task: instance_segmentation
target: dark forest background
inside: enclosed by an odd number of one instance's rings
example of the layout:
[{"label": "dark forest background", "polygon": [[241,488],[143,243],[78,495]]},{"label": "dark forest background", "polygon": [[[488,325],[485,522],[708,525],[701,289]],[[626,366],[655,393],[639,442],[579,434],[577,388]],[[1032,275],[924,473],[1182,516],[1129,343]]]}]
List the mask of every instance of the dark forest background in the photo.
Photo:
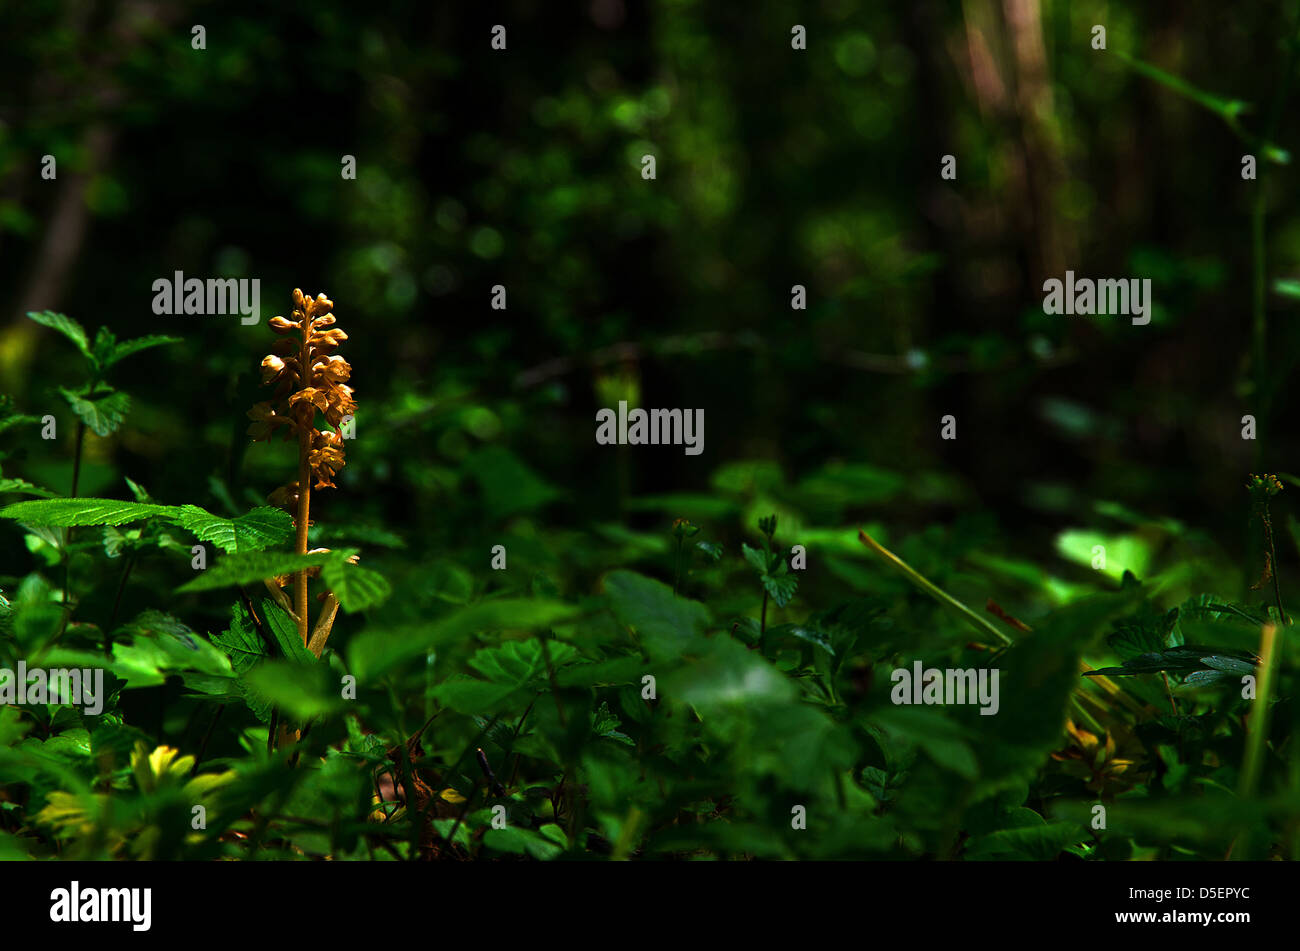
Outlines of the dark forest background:
[{"label": "dark forest background", "polygon": [[[790,533],[870,522],[888,537],[927,531],[937,560],[993,556],[1021,581],[1082,577],[1091,532],[1110,540],[1113,565],[1157,569],[1174,538],[1192,545],[1191,569],[1169,583],[1237,589],[1259,570],[1246,546],[1247,473],[1293,469],[1295,401],[1286,384],[1297,353],[1296,301],[1273,286],[1300,272],[1292,170],[1249,143],[1262,135],[1285,151],[1297,136],[1288,92],[1293,10],[1280,4],[963,2],[743,4],[623,0],[565,3],[78,3],[32,0],[0,9],[0,384],[23,412],[69,419],[56,446],[13,448],[3,473],[68,492],[74,425],[55,389],[78,371],[69,344],[21,315],[51,308],[125,336],[167,332],[185,342],[132,357],[112,377],[135,400],[128,424],[111,439],[88,437],[80,493],[129,497],[123,473],[163,500],[240,512],[283,480],[288,448],[247,445],[243,412],[259,398],[257,367],[294,286],[335,300],[361,411],[338,492],[320,496],[319,519],[392,526],[421,558],[545,536],[581,588],[597,569],[588,539],[598,537],[635,557],[667,550],[663,526],[686,515],[731,542],[757,511],[780,510]],[[644,406],[705,408],[705,453],[596,446],[594,411],[630,394]],[[1043,315],[1041,282],[1070,268],[1083,277],[1151,277],[1156,305],[1153,322]],[[260,278],[262,321],[153,315],[151,282],[179,270],[188,276]],[[1125,53],[1229,102],[1232,121],[1124,60]],[[1258,282],[1251,220],[1257,204],[1264,257]],[[1245,153],[1259,156],[1260,180],[1241,179]],[[791,285],[808,287],[807,311],[791,311]],[[940,417],[957,416],[958,440],[940,440]],[[942,155],[957,157],[957,181],[940,180]],[[492,285],[508,288],[508,310],[490,309]],[[507,26],[508,50],[489,49],[495,23]],[[808,50],[791,50],[793,24],[807,27]],[[836,583],[862,584],[860,570],[843,563]],[[43,154],[58,159],[57,180],[39,177]],[[640,178],[644,153],[657,156],[657,180]],[[1246,413],[1260,423],[1256,442],[1240,438]],[[1107,26],[1107,50],[1092,48],[1092,25]],[[1295,570],[1289,541],[1277,566],[1284,579]],[[339,176],[345,154],[357,157],[356,181]],[[193,25],[206,27],[206,50],[191,49]],[[9,547],[8,571],[28,558]]]}]

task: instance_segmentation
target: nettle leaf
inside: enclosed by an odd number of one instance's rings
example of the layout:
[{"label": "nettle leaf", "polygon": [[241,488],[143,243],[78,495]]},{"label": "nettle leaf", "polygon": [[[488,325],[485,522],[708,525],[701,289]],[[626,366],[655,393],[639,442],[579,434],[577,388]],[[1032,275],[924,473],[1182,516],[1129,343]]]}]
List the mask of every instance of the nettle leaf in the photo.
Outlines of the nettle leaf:
[{"label": "nettle leaf", "polygon": [[116,343],[104,356],[100,357],[100,366],[105,369],[125,358],[146,349],[158,346],[182,342],[182,338],[163,335],[149,335]]},{"label": "nettle leaf", "polygon": [[173,519],[177,524],[195,534],[200,540],[213,542],[228,553],[262,551],[285,543],[293,536],[293,519],[286,511],[267,506],[259,507],[233,519],[216,516],[197,506],[184,504]]},{"label": "nettle leaf", "polygon": [[55,493],[23,480],[14,478],[0,478],[0,493],[16,493],[40,496],[44,498],[54,498]]},{"label": "nettle leaf", "polygon": [[506,598],[481,602],[458,609],[429,622],[394,629],[390,626],[368,629],[350,639],[347,650],[349,667],[359,680],[369,680],[384,674],[406,661],[442,645],[466,640],[475,634],[486,631],[533,631],[549,627],[566,620],[579,613],[579,607],[551,599]]},{"label": "nettle leaf", "polygon": [[233,673],[229,659],[223,652],[173,616],[151,609],[121,628],[127,639],[114,644],[112,666],[114,674],[126,681],[129,687],[141,687],[162,684],[171,672],[190,671],[216,677],[230,677]]},{"label": "nettle leaf", "polygon": [[1163,614],[1151,612],[1115,623],[1115,632],[1107,638],[1107,643],[1123,661],[1145,654],[1162,651],[1177,645],[1178,637],[1175,628],[1179,613],[1177,608]]},{"label": "nettle leaf", "polygon": [[259,551],[231,553],[220,558],[210,567],[201,572],[197,577],[176,589],[179,592],[194,592],[253,583],[306,568],[325,565],[350,556],[354,550],[343,550],[301,555],[290,552]]},{"label": "nettle leaf", "polygon": [[759,549],[754,548],[742,542],[742,553],[746,561],[760,573],[767,573],[769,560],[767,553]]},{"label": "nettle leaf", "polygon": [[774,575],[765,572],[761,577],[763,586],[778,607],[785,607],[793,597],[797,589],[798,581],[796,577],[785,572],[781,572]]},{"label": "nettle leaf", "polygon": [[451,677],[433,689],[432,694],[440,702],[465,715],[485,715],[492,712],[499,707],[519,689],[518,685],[489,682],[467,677],[459,674]]},{"label": "nettle leaf", "polygon": [[233,671],[237,674],[243,674],[267,655],[267,647],[241,601],[232,605],[230,627],[222,633],[210,635],[212,642],[227,654]]},{"label": "nettle leaf", "polygon": [[707,607],[699,602],[675,596],[671,588],[660,582],[629,571],[619,570],[606,575],[605,588],[611,608],[620,623],[635,630],[641,638],[651,655],[667,659],[679,657],[683,651],[699,647],[710,617]]},{"label": "nettle leaf", "polygon": [[344,609],[351,612],[362,611],[381,603],[391,595],[391,585],[379,572],[348,563],[344,558],[324,564],[321,579],[329,588]]},{"label": "nettle leaf", "polygon": [[[469,661],[469,666],[489,680],[498,683],[520,686],[547,674],[545,654],[540,640],[534,639],[527,641],[510,641],[499,646],[481,648]],[[545,647],[549,652],[552,666],[556,669],[573,661],[578,657],[578,650],[571,645],[551,640]]]},{"label": "nettle leaf", "polygon": [[302,641],[295,621],[285,610],[269,598],[263,598],[261,603],[262,614],[283,657],[297,664],[315,664],[316,658]]},{"label": "nettle leaf", "polygon": [[97,435],[103,437],[110,435],[120,427],[130,409],[130,397],[126,394],[101,385],[95,388],[85,387],[75,391],[60,387],[59,391],[69,403],[77,417]]},{"label": "nettle leaf", "polygon": [[64,527],[100,525],[119,525],[150,517],[163,517],[194,533],[201,540],[213,542],[227,552],[255,552],[284,543],[293,535],[292,519],[286,512],[270,507],[260,507],[233,519],[216,516],[195,505],[172,506],[152,503],[89,498],[75,498],[13,503],[0,510],[0,517],[12,518],[29,525]]},{"label": "nettle leaf", "polygon": [[46,310],[42,312],[27,312],[28,318],[42,325],[58,331],[74,343],[87,359],[93,360],[93,355],[90,348],[85,330],[77,321],[61,313]]},{"label": "nettle leaf", "polygon": [[260,721],[266,723],[270,720],[271,704],[248,688],[244,675],[268,657],[268,646],[259,633],[255,624],[241,601],[232,605],[230,627],[223,633],[210,635],[213,644],[224,652],[228,658],[233,672],[239,677],[236,694]]},{"label": "nettle leaf", "polygon": [[167,514],[172,507],[154,504],[95,498],[70,498],[13,503],[0,510],[0,517],[13,519],[28,525],[62,527],[105,525],[119,525],[145,518]]}]

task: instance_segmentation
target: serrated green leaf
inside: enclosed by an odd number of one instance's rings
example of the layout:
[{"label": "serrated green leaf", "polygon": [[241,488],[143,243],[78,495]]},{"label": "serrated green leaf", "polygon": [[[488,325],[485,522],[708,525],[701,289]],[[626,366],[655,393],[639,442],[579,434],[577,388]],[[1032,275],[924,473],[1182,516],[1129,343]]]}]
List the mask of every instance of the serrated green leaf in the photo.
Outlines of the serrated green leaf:
[{"label": "serrated green leaf", "polygon": [[259,507],[233,519],[216,516],[197,506],[183,505],[172,519],[184,528],[194,533],[200,540],[212,542],[228,553],[259,552],[288,542],[293,534],[293,519],[286,511],[267,506]]},{"label": "serrated green leaf", "polygon": [[98,436],[103,437],[110,435],[120,427],[130,409],[130,397],[125,393],[109,389],[105,391],[101,384],[98,393],[92,393],[86,388],[76,391],[61,387],[59,391],[68,402],[76,416]]},{"label": "serrated green leaf", "polygon": [[9,518],[31,525],[66,527],[101,525],[118,525],[150,517],[169,514],[174,507],[153,504],[94,498],[70,498],[12,503],[0,510],[0,517]]},{"label": "serrated green leaf", "polygon": [[683,651],[698,647],[709,620],[709,610],[699,602],[675,596],[671,588],[660,582],[629,571],[615,571],[606,576],[605,587],[611,608],[620,623],[635,630],[652,656],[666,659],[679,657]]},{"label": "serrated green leaf", "polygon": [[[186,593],[254,583],[280,575],[289,574],[305,568],[324,565],[339,559],[341,552],[334,551],[301,555],[289,552],[257,551],[227,554],[221,557],[211,566],[199,573],[197,577],[175,590]],[[349,550],[342,551],[351,554]]]},{"label": "serrated green leaf", "polygon": [[795,576],[787,573],[769,574],[765,572],[761,577],[762,584],[769,595],[778,607],[785,607],[793,597],[797,589],[798,581]]},{"label": "serrated green leaf", "polygon": [[743,556],[748,563],[754,568],[761,573],[766,573],[768,569],[768,557],[767,553],[742,542],[741,547]]},{"label": "serrated green leaf", "polygon": [[54,497],[55,493],[21,479],[11,478],[0,478],[0,493],[16,493],[40,496],[46,498]]},{"label": "serrated green leaf", "polygon": [[316,664],[316,658],[302,641],[296,622],[285,610],[269,598],[263,598],[261,602],[262,616],[270,630],[283,657],[296,664]]},{"label": "serrated green leaf", "polygon": [[57,330],[74,343],[87,359],[93,359],[85,330],[77,321],[61,313],[46,310],[42,312],[28,312],[27,317],[39,324]]},{"label": "serrated green leaf", "polygon": [[105,369],[125,358],[146,349],[158,346],[182,342],[182,338],[163,335],[148,335],[116,343],[105,357],[101,358],[101,366]]},{"label": "serrated green leaf", "polygon": [[384,576],[373,570],[348,563],[342,559],[324,564],[322,571],[322,580],[336,597],[343,608],[351,612],[359,612],[381,603],[391,595],[391,586]]}]

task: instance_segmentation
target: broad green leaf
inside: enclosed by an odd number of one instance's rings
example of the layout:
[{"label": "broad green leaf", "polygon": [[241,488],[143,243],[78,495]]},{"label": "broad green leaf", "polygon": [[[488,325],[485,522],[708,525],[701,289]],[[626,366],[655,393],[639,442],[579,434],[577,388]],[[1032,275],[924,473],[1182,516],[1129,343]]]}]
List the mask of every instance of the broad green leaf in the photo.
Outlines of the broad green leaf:
[{"label": "broad green leaf", "polygon": [[428,650],[447,644],[465,640],[479,632],[512,630],[531,631],[542,630],[579,614],[579,607],[558,601],[544,599],[510,598],[478,602],[426,623],[396,627],[371,628],[350,639],[347,651],[350,668],[360,680],[371,680],[381,676],[411,658],[424,655]]},{"label": "broad green leaf", "polygon": [[540,832],[520,826],[507,826],[501,829],[489,828],[483,836],[483,844],[493,850],[518,854],[526,854],[535,859],[544,861],[555,858],[564,851],[563,847],[543,836]]},{"label": "broad green leaf", "polygon": [[300,720],[326,715],[342,709],[346,703],[342,698],[342,690],[337,677],[326,664],[302,665],[290,661],[271,659],[260,663],[243,677],[253,695],[274,705]]},{"label": "broad green leaf", "polygon": [[127,682],[128,688],[161,685],[171,672],[192,671],[216,677],[229,677],[233,675],[229,660],[223,652],[173,616],[151,609],[126,625],[115,636],[111,669],[114,674]]},{"label": "broad green leaf", "polygon": [[172,519],[184,528],[194,533],[200,540],[213,542],[228,553],[256,552],[287,543],[293,537],[293,519],[286,511],[267,506],[259,507],[233,519],[216,516],[197,506],[183,505]]},{"label": "broad green leaf", "polygon": [[973,837],[966,845],[964,857],[971,860],[990,859],[1013,859],[1043,861],[1052,861],[1068,845],[1088,839],[1088,834],[1072,822],[1053,822],[999,830],[984,835]]},{"label": "broad green leaf", "polygon": [[[497,646],[480,648],[468,662],[471,668],[493,682],[521,686],[536,678],[548,676],[542,642],[535,638],[527,641],[509,641]],[[576,659],[578,651],[573,646],[559,642],[551,642],[546,645],[552,665],[556,670]]]},{"label": "broad green leaf", "polygon": [[556,680],[562,686],[588,686],[630,684],[639,683],[641,678],[647,671],[646,661],[638,654],[591,663],[569,666],[556,672]]},{"label": "broad green leaf", "polygon": [[217,559],[215,563],[199,573],[197,577],[178,588],[179,592],[193,592],[248,584],[290,573],[309,567],[325,565],[347,557],[354,552],[348,550],[335,551],[301,555],[292,552],[256,551],[227,554]]},{"label": "broad green leaf", "polygon": [[344,609],[351,612],[363,611],[384,601],[391,595],[391,587],[383,575],[373,570],[348,563],[343,559],[326,563],[322,570],[322,580],[337,598]]},{"label": "broad green leaf", "polygon": [[462,675],[455,675],[434,688],[432,693],[440,702],[465,715],[486,715],[498,709],[506,699],[515,694],[519,689],[518,685],[493,683],[466,677]]},{"label": "broad green leaf", "polygon": [[794,575],[782,572],[774,575],[765,573],[761,576],[763,586],[778,607],[785,607],[793,597],[797,589],[798,581]]},{"label": "broad green leaf", "polygon": [[145,518],[172,513],[174,507],[152,504],[93,498],[70,498],[13,503],[0,510],[0,517],[10,518],[30,525],[65,527],[101,525],[119,525]]},{"label": "broad green leaf", "polygon": [[671,588],[660,582],[632,572],[619,570],[606,575],[605,588],[611,608],[620,623],[635,630],[652,656],[665,659],[678,657],[683,651],[699,648],[709,617],[708,609],[699,602],[675,596]]},{"label": "broad green leaf", "polygon": [[706,718],[712,713],[727,708],[745,711],[760,703],[792,703],[799,692],[795,684],[757,654],[730,638],[703,639],[696,647],[699,656],[662,678],[660,696],[687,703],[698,708]]},{"label": "broad green leaf", "polygon": [[742,542],[741,547],[744,559],[756,570],[761,573],[766,573],[768,569],[768,556],[765,551],[752,547],[746,543]]},{"label": "broad green leaf", "polygon": [[222,633],[210,635],[213,644],[225,652],[229,659],[233,673],[242,674],[267,656],[267,648],[242,603],[237,601],[232,605],[230,627]]},{"label": "broad green leaf", "polygon": [[60,387],[59,391],[66,399],[79,419],[97,435],[103,437],[110,435],[120,427],[130,409],[130,398],[126,393],[104,388],[100,385],[99,392],[92,393],[86,388],[76,391]]}]

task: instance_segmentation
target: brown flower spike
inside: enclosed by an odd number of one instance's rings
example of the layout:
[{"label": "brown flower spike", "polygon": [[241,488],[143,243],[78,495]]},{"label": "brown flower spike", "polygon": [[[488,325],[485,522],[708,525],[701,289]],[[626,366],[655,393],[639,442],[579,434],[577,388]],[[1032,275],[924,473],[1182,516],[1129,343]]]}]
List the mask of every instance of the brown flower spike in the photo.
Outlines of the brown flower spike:
[{"label": "brown flower spike", "polygon": [[[294,289],[292,318],[277,316],[268,321],[273,331],[282,337],[262,363],[262,382],[274,387],[272,400],[256,404],[247,414],[252,421],[247,431],[254,441],[268,440],[280,429],[284,441],[299,441],[299,478],[277,489],[268,497],[271,504],[285,508],[295,515],[296,553],[307,554],[307,533],[310,522],[311,489],[334,488],[333,476],[345,465],[342,431],[344,419],[355,414],[356,407],[349,381],[352,367],[334,352],[348,335],[334,325],[333,302],[322,293],[313,299]],[[339,604],[332,593],[328,594],[315,631],[309,633],[307,606],[307,583],[310,571],[294,574],[295,596],[292,609],[276,583],[267,587],[296,619],[303,642],[319,657]],[[335,431],[314,428],[318,412]]]}]

